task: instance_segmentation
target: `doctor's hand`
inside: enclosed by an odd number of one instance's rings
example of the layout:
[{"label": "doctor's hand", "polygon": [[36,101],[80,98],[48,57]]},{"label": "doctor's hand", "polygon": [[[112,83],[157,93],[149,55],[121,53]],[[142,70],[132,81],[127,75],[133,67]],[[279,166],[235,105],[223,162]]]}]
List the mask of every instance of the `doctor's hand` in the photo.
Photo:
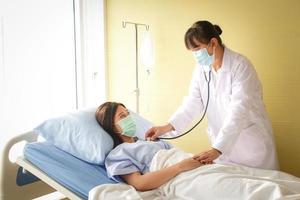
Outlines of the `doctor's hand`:
[{"label": "doctor's hand", "polygon": [[221,152],[219,150],[212,148],[210,150],[202,152],[202,153],[194,155],[193,158],[194,159],[198,161],[203,164],[210,164],[221,155]]},{"label": "doctor's hand", "polygon": [[173,126],[170,124],[166,124],[168,125],[160,126],[156,126],[151,128],[146,132],[145,137],[146,140],[150,139],[152,141],[156,139],[160,136],[172,130],[174,130]]}]

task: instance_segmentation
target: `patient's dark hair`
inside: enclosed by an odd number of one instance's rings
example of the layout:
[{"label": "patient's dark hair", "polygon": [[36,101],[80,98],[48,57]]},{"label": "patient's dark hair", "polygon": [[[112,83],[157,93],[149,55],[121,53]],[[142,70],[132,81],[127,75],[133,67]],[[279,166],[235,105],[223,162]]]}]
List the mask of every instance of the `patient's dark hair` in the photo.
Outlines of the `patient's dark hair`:
[{"label": "patient's dark hair", "polygon": [[115,102],[106,102],[99,106],[95,114],[96,119],[100,126],[112,137],[114,145],[114,148],[123,142],[115,131],[114,124],[114,117],[116,113],[118,106],[122,106],[125,108],[126,108],[123,104]]},{"label": "patient's dark hair", "polygon": [[194,41],[195,40],[200,42],[204,44],[208,44],[212,38],[216,38],[217,39],[219,44],[222,45],[222,41],[220,37],[221,33],[222,35],[222,30],[218,25],[214,25],[208,21],[197,21],[189,28],[185,34],[185,39],[184,37],[185,45],[187,49],[196,48],[197,46]]}]

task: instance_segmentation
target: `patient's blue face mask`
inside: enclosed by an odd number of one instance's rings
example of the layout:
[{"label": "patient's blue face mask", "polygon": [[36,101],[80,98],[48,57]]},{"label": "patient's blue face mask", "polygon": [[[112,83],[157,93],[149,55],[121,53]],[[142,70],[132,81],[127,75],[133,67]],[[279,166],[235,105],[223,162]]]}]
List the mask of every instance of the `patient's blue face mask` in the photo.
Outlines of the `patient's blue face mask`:
[{"label": "patient's blue face mask", "polygon": [[214,53],[213,55],[209,55],[206,48],[202,48],[198,50],[193,52],[194,55],[198,64],[204,66],[211,66],[214,60]]},{"label": "patient's blue face mask", "polygon": [[122,131],[122,133],[120,134],[130,137],[134,137],[136,132],[136,126],[135,122],[131,116],[129,114],[128,116],[120,120],[119,120],[117,124],[121,127]]}]

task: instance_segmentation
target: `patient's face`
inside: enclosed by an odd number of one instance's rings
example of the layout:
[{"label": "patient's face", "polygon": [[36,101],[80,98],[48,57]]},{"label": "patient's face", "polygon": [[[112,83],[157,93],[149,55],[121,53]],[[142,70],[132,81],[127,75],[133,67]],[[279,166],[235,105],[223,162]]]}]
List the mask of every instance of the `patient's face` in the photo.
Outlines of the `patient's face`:
[{"label": "patient's face", "polygon": [[116,129],[116,130],[118,133],[122,133],[122,131],[121,127],[117,124],[119,120],[120,121],[122,119],[123,119],[129,115],[129,111],[125,108],[123,106],[119,105],[116,111],[116,113],[114,117],[114,125]]}]

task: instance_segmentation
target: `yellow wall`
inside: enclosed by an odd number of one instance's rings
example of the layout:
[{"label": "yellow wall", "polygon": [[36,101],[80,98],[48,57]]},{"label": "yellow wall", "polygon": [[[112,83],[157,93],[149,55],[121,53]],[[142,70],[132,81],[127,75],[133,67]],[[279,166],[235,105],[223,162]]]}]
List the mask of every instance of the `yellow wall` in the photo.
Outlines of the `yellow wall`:
[{"label": "yellow wall", "polygon": [[[192,23],[200,19],[206,19],[221,26],[223,30],[222,39],[228,47],[247,56],[255,66],[263,85],[265,103],[273,125],[281,169],[300,177],[300,77],[300,68],[299,64],[300,52],[300,0],[243,0],[229,0],[225,1],[219,0],[107,0],[107,47],[109,100],[124,102],[131,109],[135,110],[135,95],[133,91],[135,87],[135,59],[134,26],[129,26],[125,29],[121,28],[123,20],[149,24],[155,47],[155,65],[149,77],[141,66],[140,71],[140,79],[141,97],[140,113],[147,118],[157,124],[164,124],[181,103],[183,97],[187,94],[192,72],[194,65],[194,59],[191,53],[186,50],[184,46],[183,37],[186,30]],[[206,121],[194,131],[184,138],[173,141],[176,145],[189,152],[197,153],[209,147],[209,143],[205,133]],[[145,29],[140,28],[139,32],[141,36]]]}]

